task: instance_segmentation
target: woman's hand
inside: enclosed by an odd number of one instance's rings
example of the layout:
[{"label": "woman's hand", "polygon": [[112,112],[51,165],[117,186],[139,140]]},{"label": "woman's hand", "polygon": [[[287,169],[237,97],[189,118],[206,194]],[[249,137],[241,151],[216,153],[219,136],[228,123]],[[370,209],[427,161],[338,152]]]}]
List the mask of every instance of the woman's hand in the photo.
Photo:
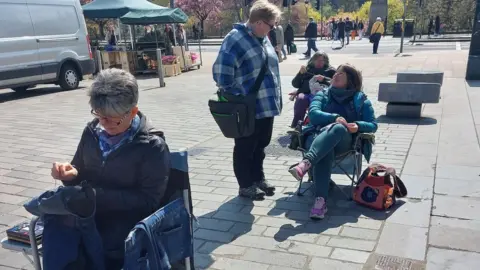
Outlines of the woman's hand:
[{"label": "woman's hand", "polygon": [[358,125],[355,123],[348,123],[347,126],[348,131],[351,133],[357,133],[358,131]]},{"label": "woman's hand", "polygon": [[348,124],[346,120],[342,117],[337,117],[335,121],[335,122],[343,125],[348,128],[347,124],[348,126]]},{"label": "woman's hand", "polygon": [[324,76],[320,75],[316,75],[312,78],[314,78],[319,82],[323,82],[325,78]]},{"label": "woman's hand", "polygon": [[305,74],[307,71],[305,66],[301,66],[299,73],[301,74]]},{"label": "woman's hand", "polygon": [[54,162],[51,171],[51,175],[54,179],[64,181],[71,181],[75,179],[78,175],[78,173],[77,169],[73,167],[70,163],[62,163]]}]

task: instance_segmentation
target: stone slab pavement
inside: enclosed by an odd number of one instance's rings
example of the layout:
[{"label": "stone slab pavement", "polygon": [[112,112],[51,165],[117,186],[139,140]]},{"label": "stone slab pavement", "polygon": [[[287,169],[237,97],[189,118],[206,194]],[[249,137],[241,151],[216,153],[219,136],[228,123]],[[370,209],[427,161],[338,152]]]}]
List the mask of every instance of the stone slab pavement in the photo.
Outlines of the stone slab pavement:
[{"label": "stone slab pavement", "polygon": [[[294,195],[297,184],[287,172],[288,166],[299,160],[298,154],[285,149],[286,130],[291,121],[293,105],[286,97],[291,90],[290,81],[305,61],[293,56],[281,64],[281,70],[285,109],[281,117],[276,118],[273,138],[265,164],[266,177],[277,186],[277,193],[263,201],[253,202],[236,197],[237,186],[232,169],[232,140],[224,139],[208,112],[207,99],[216,91],[210,73],[215,54],[204,53],[204,67],[166,80],[167,88],[158,88],[158,80],[140,78],[140,109],[151,119],[155,126],[164,130],[171,149],[189,148],[190,157],[189,162],[195,215],[200,219],[195,229],[196,269],[383,269],[373,266],[391,263],[403,264],[413,269],[430,269],[476,269],[480,262],[480,233],[479,196],[480,153],[478,135],[480,128],[480,110],[476,105],[480,100],[480,84],[464,82],[466,52],[449,52],[449,58],[440,53],[424,52],[402,57],[388,55],[335,55],[330,61],[335,65],[348,62],[363,70],[365,91],[373,102],[380,123],[372,161],[395,167],[409,189],[409,195],[388,213],[369,210],[344,199],[335,191],[329,203],[329,216],[321,222],[311,222],[308,217],[311,196],[299,197]],[[0,227],[2,238],[7,228],[29,217],[21,205],[29,198],[57,185],[50,176],[51,162],[71,160],[84,126],[90,117],[85,88],[66,92],[47,85],[22,97],[15,96],[7,90],[0,90]],[[378,83],[383,82],[394,82],[396,72],[406,70],[433,70],[445,71],[441,103],[423,106],[423,118],[416,120],[401,120],[384,117],[386,104],[377,102]],[[33,269],[22,254],[0,248],[0,269]],[[343,175],[333,175],[334,180],[340,184],[349,184]],[[90,81],[84,81],[81,86],[88,87]],[[421,268],[412,268],[415,263]]]}]

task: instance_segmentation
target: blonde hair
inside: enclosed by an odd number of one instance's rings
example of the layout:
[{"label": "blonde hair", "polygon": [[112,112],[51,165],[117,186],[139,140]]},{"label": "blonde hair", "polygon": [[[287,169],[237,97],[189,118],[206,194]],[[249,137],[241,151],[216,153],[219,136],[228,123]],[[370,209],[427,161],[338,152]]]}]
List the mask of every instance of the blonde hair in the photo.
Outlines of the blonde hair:
[{"label": "blonde hair", "polygon": [[269,2],[266,0],[257,0],[252,6],[250,10],[249,22],[254,23],[262,20],[268,22],[273,21],[277,21],[280,17],[282,13],[280,9],[274,4]]}]

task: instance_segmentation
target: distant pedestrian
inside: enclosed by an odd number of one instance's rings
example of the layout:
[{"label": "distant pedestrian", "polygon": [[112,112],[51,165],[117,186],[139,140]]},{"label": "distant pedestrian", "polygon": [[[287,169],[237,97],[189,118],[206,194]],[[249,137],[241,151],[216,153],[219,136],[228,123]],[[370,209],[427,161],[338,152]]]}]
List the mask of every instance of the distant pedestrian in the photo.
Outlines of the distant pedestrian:
[{"label": "distant pedestrian", "polygon": [[434,19],[432,15],[429,20],[428,27],[428,38],[430,38],[430,34],[431,35],[434,24]]},{"label": "distant pedestrian", "polygon": [[347,40],[347,45],[349,45],[349,43],[352,30],[353,32],[354,25],[353,27],[353,22],[348,18],[350,17],[346,17],[345,24],[345,33]]},{"label": "distant pedestrian", "polygon": [[[279,51],[283,54],[283,58],[284,60],[287,58],[284,44],[285,44],[284,36],[284,32],[283,27],[278,23],[280,22],[276,22],[276,26],[275,31],[277,39],[277,46]],[[279,57],[280,58],[281,54]]]},{"label": "distant pedestrian", "polygon": [[289,22],[286,27],[285,29],[284,36],[285,43],[287,47],[287,50],[289,56],[291,53],[291,49],[294,39],[294,31],[292,26],[290,22]]},{"label": "distant pedestrian", "polygon": [[315,23],[314,19],[310,18],[307,26],[304,35],[307,40],[307,52],[303,53],[306,57],[310,57],[312,49],[315,52],[319,51],[318,50],[316,46],[316,40],[318,36],[317,27],[317,23]]},{"label": "distant pedestrian", "polygon": [[370,35],[370,40],[373,44],[373,54],[377,54],[378,52],[379,40],[380,42],[381,37],[384,33],[384,25],[383,25],[381,17],[377,17],[376,21],[373,25],[372,27],[372,31]]},{"label": "distant pedestrian", "polygon": [[365,27],[363,22],[361,19],[359,23],[358,24],[358,28],[357,26],[358,30],[359,40],[362,40],[364,31],[364,27]]},{"label": "distant pedestrian", "polygon": [[235,95],[247,95],[254,86],[257,78],[259,81],[256,104],[256,117],[253,134],[247,137],[235,139],[233,153],[233,168],[239,187],[239,196],[255,199],[263,199],[265,195],[274,195],[275,187],[266,181],[263,166],[265,155],[265,149],[270,143],[273,130],[274,117],[280,115],[282,108],[282,97],[280,79],[278,58],[274,49],[266,37],[274,27],[276,21],[281,17],[281,12],[277,6],[265,0],[257,0],[251,7],[248,22],[244,24],[236,24],[224,40],[212,69],[213,78],[219,88],[228,93]]},{"label": "distant pedestrian", "polygon": [[440,21],[440,17],[437,15],[435,19],[435,36],[439,35],[440,31],[440,25],[441,27]]},{"label": "distant pedestrian", "polygon": [[346,24],[343,20],[344,19],[340,18],[338,23],[337,24],[337,37],[341,42],[342,47],[344,47],[345,40],[345,36]]},{"label": "distant pedestrian", "polygon": [[336,23],[335,18],[332,18],[332,36],[334,40],[337,40],[338,38],[337,32],[338,26],[337,21]]}]

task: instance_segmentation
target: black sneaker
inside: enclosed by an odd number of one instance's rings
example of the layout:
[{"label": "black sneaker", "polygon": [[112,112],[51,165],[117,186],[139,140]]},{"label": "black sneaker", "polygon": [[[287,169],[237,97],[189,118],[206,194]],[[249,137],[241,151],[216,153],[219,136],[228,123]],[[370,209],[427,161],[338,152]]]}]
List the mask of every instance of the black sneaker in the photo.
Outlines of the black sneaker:
[{"label": "black sneaker", "polygon": [[247,188],[240,188],[239,191],[239,196],[249,198],[255,200],[262,200],[266,194],[255,185],[253,185]]},{"label": "black sneaker", "polygon": [[275,187],[267,182],[265,179],[264,181],[256,182],[256,186],[261,190],[265,192],[267,196],[273,196],[275,191]]}]

